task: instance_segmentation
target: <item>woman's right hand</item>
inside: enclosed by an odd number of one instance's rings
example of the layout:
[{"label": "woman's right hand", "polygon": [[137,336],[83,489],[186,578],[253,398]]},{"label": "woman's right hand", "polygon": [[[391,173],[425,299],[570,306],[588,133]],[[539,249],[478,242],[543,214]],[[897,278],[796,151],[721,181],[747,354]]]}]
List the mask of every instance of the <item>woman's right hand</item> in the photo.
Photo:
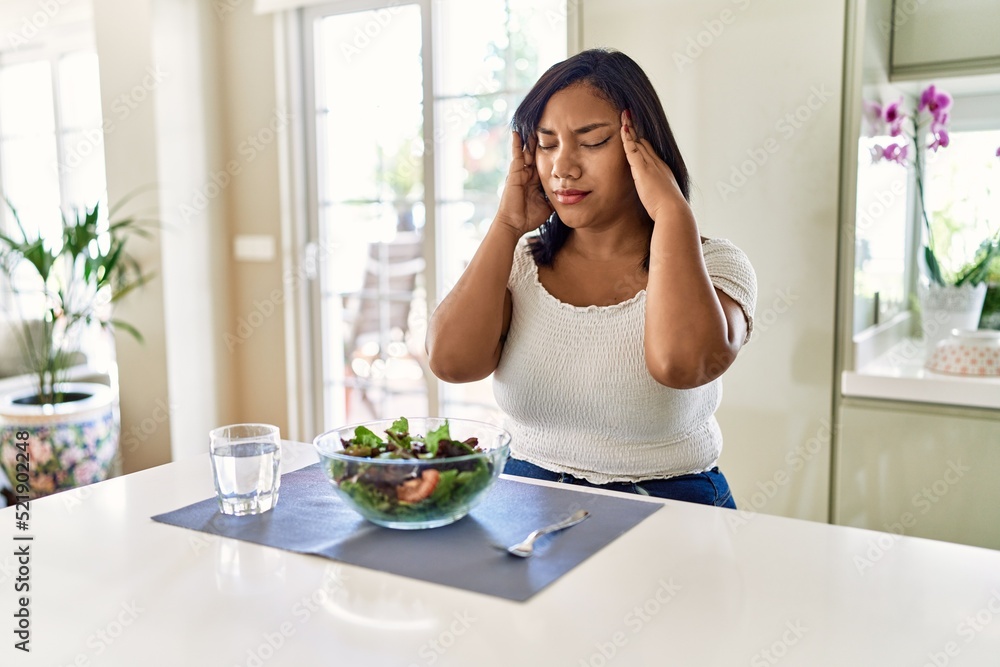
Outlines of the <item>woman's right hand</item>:
[{"label": "woman's right hand", "polygon": [[539,177],[535,168],[533,151],[525,149],[519,133],[515,131],[512,134],[512,159],[506,180],[495,222],[506,226],[513,230],[519,237],[540,227],[549,217],[554,210],[544,196]]}]

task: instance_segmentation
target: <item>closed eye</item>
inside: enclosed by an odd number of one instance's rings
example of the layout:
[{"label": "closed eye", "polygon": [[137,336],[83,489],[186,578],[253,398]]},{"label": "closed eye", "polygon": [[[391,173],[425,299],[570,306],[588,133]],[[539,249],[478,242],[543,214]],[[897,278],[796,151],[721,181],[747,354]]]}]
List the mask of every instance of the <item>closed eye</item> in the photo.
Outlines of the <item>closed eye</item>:
[{"label": "closed eye", "polygon": [[[610,141],[611,137],[610,136],[602,141],[598,143],[594,144],[581,144],[582,147],[589,148],[596,148],[602,146]],[[539,143],[536,148],[543,151],[548,151],[553,149],[557,147],[556,145],[543,145]]]}]

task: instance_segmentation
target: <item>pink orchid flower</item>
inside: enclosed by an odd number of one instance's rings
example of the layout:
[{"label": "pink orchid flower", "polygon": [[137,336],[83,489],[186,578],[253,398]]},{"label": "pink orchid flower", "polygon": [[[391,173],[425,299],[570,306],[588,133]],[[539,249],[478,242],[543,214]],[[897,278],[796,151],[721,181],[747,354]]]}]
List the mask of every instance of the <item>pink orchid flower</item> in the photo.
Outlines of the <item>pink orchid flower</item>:
[{"label": "pink orchid flower", "polygon": [[901,96],[898,101],[891,103],[884,108],[883,113],[883,119],[889,126],[891,136],[900,136],[902,129],[902,125],[907,116],[902,109],[903,99]]},{"label": "pink orchid flower", "polygon": [[939,116],[933,118],[930,128],[931,133],[936,133],[945,129],[950,115],[946,112],[941,112]]},{"label": "pink orchid flower", "polygon": [[901,109],[903,101],[902,96],[900,99],[886,106],[883,111],[883,119],[888,123],[892,123],[897,122],[898,119],[905,116]]},{"label": "pink orchid flower", "polygon": [[863,100],[863,117],[873,131],[877,128],[882,118],[883,112],[883,108],[878,102],[867,100]]},{"label": "pink orchid flower", "polygon": [[944,148],[948,146],[950,142],[949,132],[943,128],[939,128],[933,135],[933,141],[928,145],[928,149],[936,152],[938,148]]},{"label": "pink orchid flower", "polygon": [[937,91],[936,87],[932,84],[922,92],[918,108],[918,112],[927,109],[936,120],[940,118],[940,116],[948,111],[952,103],[952,97],[947,93],[943,91]]},{"label": "pink orchid flower", "polygon": [[889,161],[895,162],[903,166],[908,155],[908,145],[901,145],[894,143],[887,146],[883,149],[883,158]]}]

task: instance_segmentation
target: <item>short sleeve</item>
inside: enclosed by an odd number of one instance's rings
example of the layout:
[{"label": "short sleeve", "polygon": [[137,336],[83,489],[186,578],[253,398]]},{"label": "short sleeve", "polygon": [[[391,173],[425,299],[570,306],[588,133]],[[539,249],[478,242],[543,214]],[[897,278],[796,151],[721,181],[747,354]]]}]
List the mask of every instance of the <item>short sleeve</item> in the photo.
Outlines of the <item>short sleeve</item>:
[{"label": "short sleeve", "polygon": [[757,295],[757,283],[755,271],[745,253],[729,241],[724,239],[708,239],[703,244],[703,256],[709,276],[714,286],[733,299],[740,305],[747,319],[748,327],[744,344],[748,343],[752,334]]},{"label": "short sleeve", "polygon": [[531,281],[535,266],[529,243],[532,235],[525,235],[520,238],[515,248],[514,253],[511,273],[508,280],[507,289],[512,293],[516,293],[520,287]]}]

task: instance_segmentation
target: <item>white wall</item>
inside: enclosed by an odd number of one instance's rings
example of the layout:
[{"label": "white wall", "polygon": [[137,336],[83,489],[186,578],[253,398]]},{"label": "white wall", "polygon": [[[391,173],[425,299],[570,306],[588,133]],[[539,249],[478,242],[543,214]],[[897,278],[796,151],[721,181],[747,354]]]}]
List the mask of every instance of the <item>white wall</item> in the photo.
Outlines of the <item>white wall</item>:
[{"label": "white wall", "polygon": [[[275,60],[274,15],[268,14],[254,15],[251,2],[216,4],[227,9],[216,12],[220,33],[220,79],[224,125],[220,128],[224,141],[223,161],[235,164],[240,170],[225,191],[230,233],[271,236],[277,249],[282,248],[278,133],[303,119],[289,117],[277,102]],[[226,349],[237,369],[236,384],[231,388],[238,400],[237,417],[241,420],[277,424],[285,436],[289,433],[285,322],[285,284],[305,285],[293,279],[297,268],[284,266],[280,252],[269,262],[233,262],[231,301],[232,308],[222,332],[227,342]],[[316,434],[301,434],[300,439],[309,440]]]},{"label": "white wall", "polygon": [[210,5],[196,0],[93,0],[96,42],[100,65],[102,102],[105,118],[112,121],[104,136],[109,197],[113,203],[140,187],[148,189],[134,204],[160,223],[153,242],[143,245],[137,259],[158,277],[140,292],[121,303],[119,316],[137,326],[146,339],[142,345],[122,335],[118,339],[124,466],[126,473],[207,450],[207,430],[236,418],[235,363],[224,347],[222,331],[230,313],[230,273],[225,199],[214,198],[201,206],[194,195],[203,189],[223,150],[219,131],[224,119],[215,64],[218,27]]},{"label": "white wall", "polygon": [[113,203],[137,188],[150,189],[135,204],[161,222],[161,232],[137,254],[144,267],[157,273],[157,279],[136,296],[123,303],[119,315],[139,328],[147,340],[143,345],[121,336],[118,343],[122,414],[124,469],[128,472],[206,451],[208,430],[222,423],[259,421],[278,424],[288,434],[283,305],[273,296],[283,288],[281,260],[237,264],[232,256],[233,236],[246,233],[272,236],[280,249],[278,154],[275,127],[291,122],[276,106],[272,15],[254,16],[251,2],[212,3],[201,0],[92,0],[105,117],[114,122],[105,137],[109,196]]},{"label": "white wall", "polygon": [[[106,124],[104,142],[109,201],[114,204],[133,191],[158,186],[156,123],[154,94],[163,77],[157,73],[151,52],[152,16],[149,0],[94,0],[94,26],[100,69],[102,108],[111,125]],[[129,472],[170,461],[169,394],[167,376],[167,342],[165,333],[163,285],[168,268],[162,262],[162,245],[155,229],[153,240],[133,249],[137,259],[145,269],[158,273],[160,277],[120,304],[115,316],[136,325],[146,340],[141,344],[124,335],[117,336],[124,471]],[[147,214],[157,215],[160,209],[158,192],[153,189],[134,201],[132,211],[140,208]]]},{"label": "white wall", "polygon": [[836,271],[839,143],[845,0],[798,1],[706,0],[697,3],[678,0],[585,0],[583,26],[584,47],[611,46],[630,54],[646,70],[658,91],[693,179],[692,203],[704,235],[729,238],[747,252],[759,276],[759,297],[755,338],[724,377],[724,399],[718,415],[726,442],[721,464],[743,509],[823,521],[828,517]]},{"label": "white wall", "polygon": [[231,388],[236,366],[224,343],[222,332],[230,319],[231,267],[225,199],[220,196],[226,182],[223,176],[223,105],[219,87],[217,19],[210,4],[195,0],[153,0],[154,37],[153,48],[156,65],[168,74],[156,91],[158,179],[163,229],[164,299],[173,460],[207,451],[209,429],[234,420],[237,397]]}]

